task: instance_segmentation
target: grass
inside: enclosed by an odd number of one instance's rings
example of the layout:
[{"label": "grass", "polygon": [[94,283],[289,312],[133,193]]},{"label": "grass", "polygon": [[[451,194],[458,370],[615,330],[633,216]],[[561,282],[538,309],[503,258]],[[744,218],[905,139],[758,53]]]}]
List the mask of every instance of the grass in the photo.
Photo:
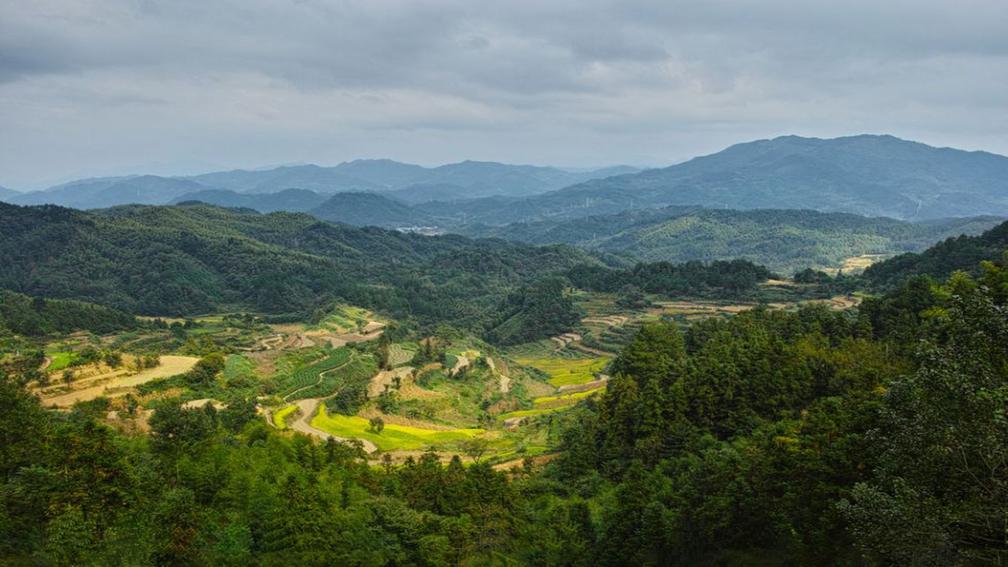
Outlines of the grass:
[{"label": "grass", "polygon": [[77,358],[78,353],[74,351],[58,351],[47,353],[47,355],[52,361],[47,370],[53,372],[65,369]]},{"label": "grass", "polygon": [[548,375],[550,384],[557,386],[582,384],[595,380],[595,374],[601,371],[609,363],[610,359],[605,357],[597,358],[520,358],[516,360],[521,364],[540,370]]},{"label": "grass", "polygon": [[431,446],[451,445],[483,434],[485,431],[481,429],[463,429],[437,430],[393,424],[386,424],[380,434],[371,430],[367,419],[357,416],[348,416],[337,414],[328,415],[323,407],[312,421],[313,427],[339,437],[364,439],[373,442],[381,451],[406,450],[421,450]]},{"label": "grass", "polygon": [[223,372],[223,376],[228,383],[238,379],[255,376],[255,366],[253,362],[247,358],[241,355],[229,355],[225,360],[225,366]]},{"label": "grass", "polygon": [[295,405],[290,405],[279,410],[273,414],[273,421],[277,428],[282,430],[287,429],[286,420],[289,417],[299,408]]}]

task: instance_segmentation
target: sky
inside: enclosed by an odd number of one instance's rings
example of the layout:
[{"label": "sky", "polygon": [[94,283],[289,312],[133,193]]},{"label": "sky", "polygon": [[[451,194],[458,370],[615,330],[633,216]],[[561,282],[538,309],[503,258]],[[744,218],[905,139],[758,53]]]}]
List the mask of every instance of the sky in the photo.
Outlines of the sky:
[{"label": "sky", "polygon": [[1008,0],[842,0],[567,1],[207,0],[0,0],[0,185],[26,190],[80,177],[137,173],[176,174],[298,163],[334,164],[351,159],[385,157],[429,166],[470,159],[580,167],[622,164],[666,166],[740,142],[788,134],[827,137],[864,133],[886,133],[935,145],[1008,153]]}]

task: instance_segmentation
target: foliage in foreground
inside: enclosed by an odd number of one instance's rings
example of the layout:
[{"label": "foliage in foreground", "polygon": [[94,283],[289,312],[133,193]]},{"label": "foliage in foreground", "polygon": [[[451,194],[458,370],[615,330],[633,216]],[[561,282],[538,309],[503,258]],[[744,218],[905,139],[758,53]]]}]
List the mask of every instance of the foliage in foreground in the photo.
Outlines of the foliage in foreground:
[{"label": "foliage in foreground", "polygon": [[[918,279],[854,312],[836,313],[814,306],[791,313],[760,310],[695,324],[684,334],[673,325],[647,324],[612,363],[613,379],[606,393],[567,413],[540,416],[564,427],[563,453],[542,472],[522,471],[509,478],[484,464],[440,463],[433,453],[399,466],[368,467],[357,448],[274,432],[255,417],[253,403],[233,403],[225,410],[185,410],[166,403],[152,416],[150,437],[126,437],[101,424],[99,403],[64,414],[47,412],[13,380],[0,381],[0,558],[9,563],[208,565],[484,565],[762,564],[917,565],[1003,564],[1008,558],[1008,312],[1008,271],[988,262],[977,280],[960,273],[941,286]],[[220,371],[211,358],[197,374]]]}]

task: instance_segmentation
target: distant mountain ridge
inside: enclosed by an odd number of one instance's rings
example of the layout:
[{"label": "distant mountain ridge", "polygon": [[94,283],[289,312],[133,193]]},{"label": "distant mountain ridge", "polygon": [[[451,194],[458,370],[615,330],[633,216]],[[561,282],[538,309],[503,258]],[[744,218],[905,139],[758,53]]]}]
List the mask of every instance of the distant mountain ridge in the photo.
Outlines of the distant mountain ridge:
[{"label": "distant mountain ridge", "polygon": [[786,209],[808,209],[904,219],[928,219],[959,216],[1008,215],[1008,157],[987,153],[934,147],[889,136],[863,135],[832,139],[824,139],[789,136],[734,145],[718,153],[699,157],[674,166],[593,180],[511,203],[503,208],[492,202],[468,204],[466,215],[479,222],[498,224],[526,220],[567,219],[632,210],[676,205],[739,209],[779,208]]},{"label": "distant mountain ridge", "polygon": [[195,201],[223,207],[252,209],[264,213],[279,211],[300,212],[306,212],[320,205],[326,201],[327,197],[318,193],[302,189],[288,189],[274,193],[255,194],[239,193],[232,190],[218,189],[208,189],[182,195],[172,200],[169,204],[176,204]]},{"label": "distant mountain ridge", "polygon": [[[410,203],[419,203],[434,199],[454,200],[497,195],[523,197],[550,191],[605,175],[637,170],[626,166],[609,167],[596,170],[572,171],[551,167],[468,161],[430,168],[383,159],[350,161],[331,167],[312,165],[285,166],[262,170],[231,170],[184,177],[167,177],[148,175],[110,177],[79,180],[28,193],[0,194],[10,202],[22,205],[53,204],[84,209],[101,208],[123,204],[168,204],[189,193],[201,193],[205,198],[223,199],[230,198],[221,194],[212,195],[202,192],[223,190],[251,194],[276,193],[294,188],[325,194],[345,192],[395,192],[395,198]],[[428,197],[424,195],[432,186],[438,189]]]},{"label": "distant mountain ridge", "polygon": [[45,190],[20,194],[8,200],[13,204],[26,205],[56,204],[63,206],[81,209],[103,208],[127,203],[138,204],[164,204],[181,195],[210,189],[191,180],[150,175],[111,177],[90,179],[75,181],[55,186]]},{"label": "distant mountain ridge", "polygon": [[0,186],[0,200],[7,198],[15,197],[21,194],[21,193],[12,189],[2,186]]}]

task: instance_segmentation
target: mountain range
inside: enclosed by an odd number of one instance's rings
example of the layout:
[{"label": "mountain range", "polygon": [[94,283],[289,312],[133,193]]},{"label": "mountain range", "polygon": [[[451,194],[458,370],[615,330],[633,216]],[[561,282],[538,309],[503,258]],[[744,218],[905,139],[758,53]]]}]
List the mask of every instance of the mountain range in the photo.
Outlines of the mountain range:
[{"label": "mountain range", "polygon": [[[728,209],[806,209],[913,220],[982,215],[1008,215],[1008,156],[934,147],[885,135],[862,135],[830,139],[789,136],[743,143],[669,167],[641,171],[622,166],[577,172],[560,168],[468,161],[430,168],[387,160],[357,160],[330,167],[299,165],[260,170],[235,170],[185,177],[133,176],[80,180],[31,193],[13,194],[0,192],[0,198],[16,204],[57,204],[79,208],[99,208],[128,203],[161,204],[182,200],[242,201],[225,195],[205,193],[210,190],[226,190],[244,194],[266,194],[298,189],[319,193],[372,192],[417,208],[417,218],[433,217],[444,228],[473,223],[492,225],[549,220],[564,220],[670,206],[693,206]],[[247,199],[254,206],[279,208],[290,199],[290,210],[306,210],[307,203],[288,194],[262,201]],[[317,206],[322,200],[301,194]]]},{"label": "mountain range", "polygon": [[[781,208],[840,212],[914,220],[989,214],[1008,215],[1008,157],[987,153],[934,147],[889,136],[861,135],[834,139],[823,139],[788,136],[733,145],[723,151],[664,168],[592,180],[555,191],[502,203],[493,199],[473,200],[455,208],[455,219],[492,224],[553,219],[568,219],[674,205],[685,205],[733,209]],[[428,204],[427,208],[439,209],[438,204]]]},{"label": "mountain range", "polygon": [[469,161],[430,168],[387,160],[357,160],[330,167],[314,165],[285,166],[262,170],[238,170],[210,173],[187,177],[166,177],[150,175],[110,177],[79,180],[28,193],[0,192],[0,199],[20,205],[53,204],[83,209],[101,208],[123,204],[168,204],[188,194],[207,196],[206,191],[223,190],[251,194],[277,193],[293,188],[324,194],[344,192],[386,192],[405,202],[417,203],[433,199],[453,200],[501,195],[523,197],[558,189],[598,177],[639,171],[626,165],[586,171],[571,171],[558,168]]}]

